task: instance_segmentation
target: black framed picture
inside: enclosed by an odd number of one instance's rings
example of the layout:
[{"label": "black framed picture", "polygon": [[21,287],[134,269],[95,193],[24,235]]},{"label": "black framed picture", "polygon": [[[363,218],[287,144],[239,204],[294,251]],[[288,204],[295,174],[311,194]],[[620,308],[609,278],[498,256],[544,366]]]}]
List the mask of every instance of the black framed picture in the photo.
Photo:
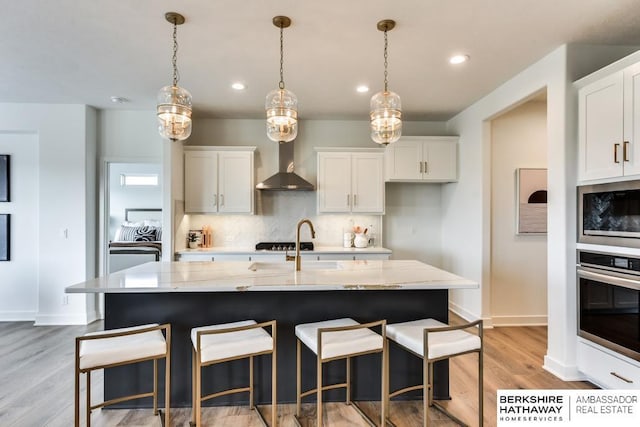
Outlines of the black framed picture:
[{"label": "black framed picture", "polygon": [[10,261],[10,214],[0,214],[0,261]]},{"label": "black framed picture", "polygon": [[0,155],[0,202],[10,202],[10,155]]}]

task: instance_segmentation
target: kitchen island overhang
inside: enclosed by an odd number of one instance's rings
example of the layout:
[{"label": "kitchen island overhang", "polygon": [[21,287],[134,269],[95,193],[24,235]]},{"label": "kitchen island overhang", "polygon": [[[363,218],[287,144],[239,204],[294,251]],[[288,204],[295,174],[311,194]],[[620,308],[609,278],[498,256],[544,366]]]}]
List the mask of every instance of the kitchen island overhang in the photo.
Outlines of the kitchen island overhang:
[{"label": "kitchen island overhang", "polygon": [[[191,405],[191,350],[190,331],[192,327],[251,319],[262,321],[275,319],[278,323],[278,400],[282,403],[295,402],[295,324],[350,316],[360,322],[384,319],[391,323],[430,317],[443,322],[448,322],[448,289],[477,289],[477,283],[418,261],[398,260],[377,260],[373,261],[303,262],[301,272],[294,272],[292,263],[280,264],[241,262],[152,262],[68,287],[66,291],[72,293],[105,293],[105,330],[147,323],[172,323],[172,406],[187,407]],[[151,367],[131,366],[105,370],[105,397],[110,398],[142,389],[152,382]],[[353,361],[353,396],[355,400],[379,400],[380,356],[365,356]],[[421,360],[390,346],[392,388],[421,382]],[[203,382],[218,388],[248,383],[247,365],[241,361],[202,372],[208,378]],[[257,364],[256,377],[258,403],[270,400],[269,360]],[[448,398],[448,362],[438,362],[435,371],[434,397]],[[311,388],[315,381],[315,359],[310,351],[303,354],[303,377],[310,382],[302,387]],[[327,382],[343,381],[345,369],[344,362],[336,362],[325,369],[324,376]],[[238,404],[247,402],[247,396],[239,395],[211,401],[211,404]],[[345,392],[334,390],[326,393],[327,400],[343,400]],[[149,407],[150,401],[130,401],[120,407]]]}]

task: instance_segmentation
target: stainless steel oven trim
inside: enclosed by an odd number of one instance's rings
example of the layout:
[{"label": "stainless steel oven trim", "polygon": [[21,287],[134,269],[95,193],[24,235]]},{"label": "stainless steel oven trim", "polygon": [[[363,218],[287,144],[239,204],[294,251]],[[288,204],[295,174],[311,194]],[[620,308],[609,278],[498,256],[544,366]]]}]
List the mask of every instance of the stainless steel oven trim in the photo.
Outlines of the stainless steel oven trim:
[{"label": "stainless steel oven trim", "polygon": [[578,186],[577,191],[577,209],[578,213],[577,222],[578,243],[597,244],[626,247],[633,247],[640,248],[640,233],[628,232],[601,232],[592,230],[588,230],[586,235],[584,232],[583,225],[583,195],[585,194],[612,191],[621,191],[635,189],[640,189],[640,180],[634,180],[620,182],[601,184]]},{"label": "stainless steel oven trim", "polygon": [[577,282],[578,286],[577,299],[577,322],[578,336],[586,339],[635,360],[640,361],[640,353],[605,339],[601,337],[582,330],[580,322],[580,293],[579,289],[581,277],[587,279],[595,280],[604,283],[636,290],[640,290],[640,280],[633,276],[615,272],[608,272],[604,274],[595,269],[587,267],[577,266]]},{"label": "stainless steel oven trim", "polygon": [[590,279],[604,283],[640,291],[640,280],[636,277],[629,275],[608,271],[606,274],[602,273],[595,269],[587,267],[579,266],[577,269],[578,278],[582,277],[586,279]]}]

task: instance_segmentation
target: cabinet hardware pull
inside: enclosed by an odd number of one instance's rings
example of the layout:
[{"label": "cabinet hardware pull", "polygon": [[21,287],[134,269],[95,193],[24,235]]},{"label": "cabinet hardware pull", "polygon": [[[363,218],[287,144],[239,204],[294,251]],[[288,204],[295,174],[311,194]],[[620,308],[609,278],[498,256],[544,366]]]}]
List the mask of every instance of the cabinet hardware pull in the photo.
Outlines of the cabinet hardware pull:
[{"label": "cabinet hardware pull", "polygon": [[222,193],[220,196],[220,205],[221,207],[224,206],[224,196]]},{"label": "cabinet hardware pull", "polygon": [[213,196],[213,206],[217,206],[217,194],[214,193]]},{"label": "cabinet hardware pull", "polygon": [[633,382],[633,381],[626,378],[620,375],[615,372],[610,372],[610,376],[611,375],[629,384],[632,384]]},{"label": "cabinet hardware pull", "polygon": [[629,161],[628,154],[629,141],[624,141],[623,144],[623,160],[624,162],[628,162]]},{"label": "cabinet hardware pull", "polygon": [[620,163],[618,159],[618,149],[620,145],[619,143],[615,143],[614,146],[614,163]]},{"label": "cabinet hardware pull", "polygon": [[423,166],[422,162],[419,161],[419,173],[422,174],[423,172]]},{"label": "cabinet hardware pull", "polygon": [[356,206],[357,204],[357,196],[355,193],[353,196],[353,205]]},{"label": "cabinet hardware pull", "polygon": [[350,196],[348,193],[346,196],[346,203],[348,207],[350,204]]},{"label": "cabinet hardware pull", "polygon": [[427,174],[428,172],[428,164],[426,160],[424,163],[424,173]]}]

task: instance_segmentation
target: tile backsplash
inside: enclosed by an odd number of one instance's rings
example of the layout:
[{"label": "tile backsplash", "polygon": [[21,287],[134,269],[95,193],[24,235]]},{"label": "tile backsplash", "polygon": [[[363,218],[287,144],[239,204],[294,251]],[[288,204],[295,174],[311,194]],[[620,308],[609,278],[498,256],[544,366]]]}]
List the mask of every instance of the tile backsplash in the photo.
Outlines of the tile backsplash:
[{"label": "tile backsplash", "polygon": [[[372,228],[376,239],[376,246],[381,246],[382,215],[336,214],[328,214],[318,215],[316,209],[316,193],[312,191],[282,191],[274,192],[256,192],[256,215],[188,215],[188,228],[199,229],[208,224],[213,230],[213,245],[217,247],[252,247],[259,241],[295,241],[296,223],[303,218],[308,218],[313,222],[316,233],[314,244],[318,246],[343,246],[343,232],[355,225]],[[301,240],[307,241],[311,240],[309,229],[305,225],[301,232]],[[186,235],[176,235],[178,244],[186,239]]]}]

